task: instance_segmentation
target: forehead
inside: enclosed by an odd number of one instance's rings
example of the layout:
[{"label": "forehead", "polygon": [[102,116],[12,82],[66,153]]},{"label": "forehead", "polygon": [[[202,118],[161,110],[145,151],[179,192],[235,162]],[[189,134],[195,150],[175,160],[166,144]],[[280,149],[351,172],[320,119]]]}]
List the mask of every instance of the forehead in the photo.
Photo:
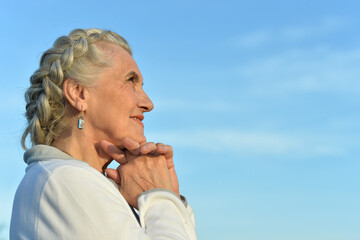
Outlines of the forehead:
[{"label": "forehead", "polygon": [[140,71],[136,63],[132,57],[126,50],[119,46],[114,44],[108,43],[100,43],[99,45],[98,43],[98,48],[102,50],[106,56],[107,57],[109,58],[111,67],[110,68],[113,73],[114,74],[121,78],[126,77],[130,72],[134,73],[138,75],[140,80],[142,80],[142,76]]}]

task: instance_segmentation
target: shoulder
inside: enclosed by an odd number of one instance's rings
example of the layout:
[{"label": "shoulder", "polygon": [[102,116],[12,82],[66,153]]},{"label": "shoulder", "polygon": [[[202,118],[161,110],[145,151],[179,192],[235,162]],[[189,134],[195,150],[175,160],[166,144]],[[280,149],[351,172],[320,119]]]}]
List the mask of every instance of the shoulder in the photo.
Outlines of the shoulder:
[{"label": "shoulder", "polygon": [[46,190],[51,190],[51,194],[58,192],[66,196],[66,193],[72,193],[81,194],[82,191],[89,195],[105,192],[117,195],[119,195],[118,189],[102,174],[84,162],[75,159],[71,160],[53,159],[45,162],[40,162],[33,167],[33,169],[29,169],[29,175],[32,170],[36,172],[38,176],[43,176],[42,179],[44,187],[44,194]]},{"label": "shoulder", "polygon": [[99,172],[84,161],[77,160],[64,152],[54,147],[46,145],[36,145],[24,153],[24,160],[28,165],[23,181],[20,185],[31,185],[34,187],[45,189],[47,185],[51,184],[67,186],[75,188],[79,185],[85,183],[94,183],[89,185],[89,187],[100,184],[103,188],[109,187],[118,190],[109,181],[106,177]]},{"label": "shoulder", "polygon": [[65,229],[70,232],[69,226],[76,226],[78,220],[85,222],[89,221],[87,216],[101,213],[96,212],[104,209],[97,206],[112,206],[115,204],[119,208],[128,206],[123,203],[121,194],[118,190],[107,178],[85,163],[77,160],[50,159],[46,161],[33,162],[28,167],[25,175],[17,190],[14,201],[12,214],[11,227],[11,236],[15,237],[22,234],[34,239],[43,234],[47,236],[52,236],[51,229],[57,229],[62,232]]},{"label": "shoulder", "polygon": [[34,185],[43,186],[51,182],[56,181],[60,183],[80,183],[89,181],[94,182],[102,183],[107,185],[108,181],[105,176],[100,173],[91,167],[87,163],[77,160],[50,159],[46,161],[41,161],[32,163],[27,167],[25,175],[22,182],[30,182]]},{"label": "shoulder", "polygon": [[86,163],[75,159],[48,159],[50,160],[31,163],[28,167],[25,175],[17,190],[17,198],[26,199],[36,205],[40,204],[41,205],[48,203],[51,205],[61,204],[63,202],[77,200],[73,203],[84,204],[86,205],[90,198],[92,203],[112,200],[117,201],[122,197],[119,191],[113,183],[109,181],[106,177]]}]

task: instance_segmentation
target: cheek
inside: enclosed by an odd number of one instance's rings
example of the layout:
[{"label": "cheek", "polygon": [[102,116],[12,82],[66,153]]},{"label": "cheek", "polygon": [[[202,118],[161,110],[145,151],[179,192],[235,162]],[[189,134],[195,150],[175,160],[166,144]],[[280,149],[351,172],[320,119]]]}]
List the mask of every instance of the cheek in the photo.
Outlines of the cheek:
[{"label": "cheek", "polygon": [[[130,107],[136,100],[136,98],[132,90],[125,86],[120,86],[122,87],[112,88],[108,88],[107,91],[103,91],[103,93],[98,96],[98,100],[99,98],[101,102],[98,107],[102,109],[106,109],[107,111],[126,112]],[[111,114],[111,112],[108,113]]]},{"label": "cheek", "polygon": [[[103,103],[107,106],[103,109],[106,109],[104,113],[108,117],[107,121],[112,121],[120,127],[121,126],[122,128],[127,126],[132,120],[129,118],[133,115],[139,113],[135,110],[137,109],[137,105],[136,103],[137,99],[135,94],[134,91],[120,91],[122,92],[118,94],[114,94],[114,95],[110,97],[108,96],[105,103]],[[127,129],[122,129],[120,130],[124,131]]]},{"label": "cheek", "polygon": [[131,110],[136,108],[137,106],[137,95],[133,87],[129,86],[121,92],[121,95],[119,99],[118,98],[119,104],[121,104],[124,109]]},{"label": "cheek", "polygon": [[[103,131],[112,138],[118,139],[120,137],[125,137],[121,135],[134,135],[134,126],[132,121],[134,121],[129,118],[134,114],[138,114],[139,112],[137,108],[137,96],[134,88],[130,85],[122,85],[124,86],[104,89],[101,91],[96,92],[93,96],[93,100],[89,105],[89,116],[91,119],[92,124],[94,128]],[[140,134],[138,129],[135,129],[136,135]]]}]

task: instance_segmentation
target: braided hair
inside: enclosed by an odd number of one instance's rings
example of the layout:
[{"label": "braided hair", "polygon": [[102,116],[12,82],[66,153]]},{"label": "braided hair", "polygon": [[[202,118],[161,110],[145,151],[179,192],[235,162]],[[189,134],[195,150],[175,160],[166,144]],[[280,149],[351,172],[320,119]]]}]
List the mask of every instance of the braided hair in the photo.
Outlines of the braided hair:
[{"label": "braided hair", "polygon": [[25,143],[27,137],[29,134],[33,145],[41,144],[50,145],[56,137],[60,135],[66,124],[64,120],[67,110],[67,102],[62,88],[65,79],[70,78],[80,84],[87,86],[94,84],[93,80],[105,67],[109,66],[105,54],[95,43],[106,42],[120,46],[132,55],[130,47],[124,38],[113,32],[99,29],[75,29],[67,36],[59,37],[55,42],[52,48],[44,52],[40,61],[40,66],[30,78],[30,87],[25,93],[27,126],[23,134],[21,141],[22,147],[27,150]]}]

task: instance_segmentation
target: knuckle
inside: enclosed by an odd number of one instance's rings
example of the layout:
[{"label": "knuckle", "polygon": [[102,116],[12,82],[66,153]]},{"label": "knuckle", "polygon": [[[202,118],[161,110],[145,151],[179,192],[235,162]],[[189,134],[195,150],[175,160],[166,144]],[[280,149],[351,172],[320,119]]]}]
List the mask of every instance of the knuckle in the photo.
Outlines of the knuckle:
[{"label": "knuckle", "polygon": [[140,156],[142,157],[138,157],[133,160],[133,163],[136,165],[140,165],[145,163],[146,159],[146,157],[144,156]]},{"label": "knuckle", "polygon": [[141,146],[144,147],[150,147],[154,145],[154,142],[148,142],[143,145]]},{"label": "knuckle", "polygon": [[125,165],[123,166],[119,166],[117,169],[120,175],[124,175],[125,171],[126,173],[126,169]]},{"label": "knuckle", "polygon": [[162,143],[161,143],[157,143],[156,146],[158,148],[162,148],[166,145]]},{"label": "knuckle", "polygon": [[158,165],[163,165],[164,164],[166,160],[164,156],[162,155],[160,155],[156,157],[154,162]]}]

